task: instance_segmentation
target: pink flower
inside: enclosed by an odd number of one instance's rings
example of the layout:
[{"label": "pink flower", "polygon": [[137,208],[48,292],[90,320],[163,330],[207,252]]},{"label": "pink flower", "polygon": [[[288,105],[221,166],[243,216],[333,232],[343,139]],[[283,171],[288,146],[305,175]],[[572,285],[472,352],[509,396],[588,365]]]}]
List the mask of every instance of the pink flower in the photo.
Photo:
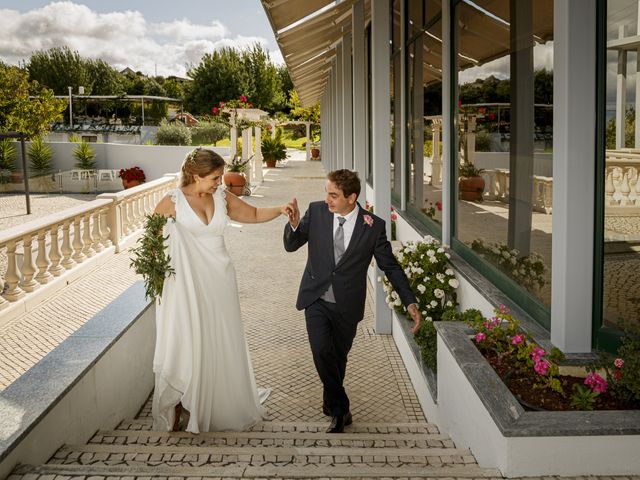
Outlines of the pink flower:
[{"label": "pink flower", "polygon": [[603,393],[607,390],[608,384],[605,379],[596,373],[592,372],[587,375],[584,381],[584,384],[589,386],[593,392],[598,393]]},{"label": "pink flower", "polygon": [[615,367],[620,368],[622,368],[624,365],[624,360],[620,358],[616,358],[614,361],[614,363]]},{"label": "pink flower", "polygon": [[535,363],[539,362],[546,353],[545,350],[542,349],[538,347],[535,347],[531,353],[531,357],[534,362]]},{"label": "pink flower", "polygon": [[369,202],[367,200],[365,204],[365,209],[368,210],[369,210],[371,206]]},{"label": "pink flower", "polygon": [[550,366],[549,362],[545,360],[541,359],[541,360],[535,362],[534,367],[535,372],[542,376],[546,375]]},{"label": "pink flower", "polygon": [[391,217],[390,217],[392,221],[396,221],[398,217],[396,213],[394,211],[392,214],[391,212]]},{"label": "pink flower", "polygon": [[522,334],[513,335],[511,343],[514,345],[518,345],[522,342],[524,338]]},{"label": "pink flower", "polygon": [[492,329],[495,328],[495,324],[491,321],[485,321],[484,323],[483,321],[483,325],[486,329],[490,330],[494,330]]},{"label": "pink flower", "polygon": [[504,314],[508,312],[508,310],[505,305],[501,304],[499,307],[499,310],[501,314]]},{"label": "pink flower", "polygon": [[364,223],[370,227],[374,226],[373,225],[373,218],[369,215],[363,215]]},{"label": "pink flower", "polygon": [[218,107],[213,107],[212,112],[215,116],[216,115],[220,112],[219,111]]},{"label": "pink flower", "polygon": [[475,340],[478,344],[486,338],[486,336],[484,333],[480,332],[475,335]]},{"label": "pink flower", "polygon": [[241,95],[239,98],[239,101],[242,103],[247,103],[247,97],[245,95]]},{"label": "pink flower", "polygon": [[219,102],[219,106],[220,108],[224,108],[225,104],[225,103],[226,102],[223,101]]}]

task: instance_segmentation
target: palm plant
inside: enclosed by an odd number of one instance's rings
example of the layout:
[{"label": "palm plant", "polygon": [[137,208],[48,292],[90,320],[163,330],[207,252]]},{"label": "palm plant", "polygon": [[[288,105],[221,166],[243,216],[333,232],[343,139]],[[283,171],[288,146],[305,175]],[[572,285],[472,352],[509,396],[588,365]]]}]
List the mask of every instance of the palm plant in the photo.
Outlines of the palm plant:
[{"label": "palm plant", "polygon": [[95,153],[92,148],[87,142],[81,141],[74,150],[73,154],[76,160],[75,166],[79,169],[86,170],[94,170],[96,165],[95,158]]},{"label": "palm plant", "polygon": [[5,184],[10,182],[11,177],[11,173],[15,171],[16,169],[14,162],[16,154],[15,148],[9,139],[2,139],[0,142],[0,184]]},{"label": "palm plant", "polygon": [[261,140],[261,150],[264,162],[274,162],[286,159],[286,147],[282,139],[282,130],[278,128],[274,137],[266,136]]},{"label": "palm plant", "polygon": [[30,161],[30,177],[38,177],[47,175],[51,173],[53,169],[52,168],[51,161],[53,154],[53,150],[47,143],[43,141],[42,137],[35,137],[32,141],[27,153],[27,155]]}]

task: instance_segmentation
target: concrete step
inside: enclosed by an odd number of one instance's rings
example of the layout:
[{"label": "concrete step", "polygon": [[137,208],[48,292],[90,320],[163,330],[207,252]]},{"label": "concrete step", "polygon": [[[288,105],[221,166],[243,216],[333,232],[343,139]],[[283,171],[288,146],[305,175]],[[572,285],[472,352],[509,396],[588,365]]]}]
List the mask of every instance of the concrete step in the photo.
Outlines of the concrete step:
[{"label": "concrete step", "polygon": [[[378,433],[382,434],[393,433],[411,433],[440,434],[436,424],[423,422],[407,423],[363,423],[354,418],[354,423],[345,428],[345,433]],[[255,432],[297,432],[324,433],[330,422],[273,422],[267,421],[259,423],[248,430]],[[117,427],[118,430],[136,431],[151,431],[153,422],[152,418],[139,418],[131,420],[124,420]]]},{"label": "concrete step", "polygon": [[160,445],[124,445],[89,444],[66,446],[60,449],[48,463],[53,464],[153,466],[162,465],[181,467],[224,466],[228,465],[261,466],[267,465],[284,466],[293,464],[311,466],[319,466],[323,464],[345,464],[374,466],[389,465],[396,466],[434,466],[475,464],[475,460],[468,449],[444,448],[397,448],[319,447],[207,446]]},{"label": "concrete step", "polygon": [[281,447],[339,447],[374,448],[452,448],[456,446],[446,435],[421,433],[359,433],[327,434],[323,432],[206,432],[196,435],[186,432],[166,432],[113,430],[111,431],[99,431],[89,440],[89,444],[140,445],[224,446]]},{"label": "concrete step", "polygon": [[386,478],[390,479],[411,478],[502,478],[497,470],[480,468],[476,465],[434,466],[395,466],[331,465],[315,465],[311,466],[293,465],[279,467],[270,465],[258,466],[248,466],[234,465],[214,467],[210,466],[198,467],[186,467],[162,465],[155,466],[101,465],[48,465],[34,466],[23,465],[18,467],[7,480],[50,480],[54,478],[72,477],[76,479],[94,477],[94,480],[103,480],[98,477],[108,477],[108,480],[146,478],[171,477],[172,480],[185,480],[190,477],[223,477],[229,480],[237,478],[342,478]]}]

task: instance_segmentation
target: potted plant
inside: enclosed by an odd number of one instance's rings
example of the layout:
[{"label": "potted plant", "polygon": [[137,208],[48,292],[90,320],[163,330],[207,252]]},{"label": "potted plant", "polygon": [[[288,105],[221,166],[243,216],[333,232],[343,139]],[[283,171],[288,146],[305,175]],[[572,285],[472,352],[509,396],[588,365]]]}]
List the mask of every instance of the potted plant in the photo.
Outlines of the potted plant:
[{"label": "potted plant", "polygon": [[227,166],[226,171],[223,177],[224,184],[226,185],[228,191],[238,196],[243,194],[247,182],[244,173],[246,167],[250,160],[250,159],[243,161],[236,155]]},{"label": "potted plant", "polygon": [[480,176],[483,171],[483,169],[476,168],[473,164],[464,162],[459,168],[459,198],[463,200],[474,201],[482,201],[485,184],[484,179]]},{"label": "potted plant", "polygon": [[73,154],[76,160],[75,166],[79,169],[84,170],[95,170],[95,153],[92,148],[88,142],[80,141],[74,150]]},{"label": "potted plant", "polygon": [[282,160],[286,158],[286,147],[282,140],[282,129],[277,129],[275,137],[265,136],[261,142],[261,148],[263,160],[268,168],[274,168],[277,161]]},{"label": "potted plant", "polygon": [[53,151],[50,145],[43,141],[42,137],[35,137],[32,141],[27,153],[30,161],[30,165],[29,178],[39,178],[36,182],[36,189],[47,192],[52,188],[52,184],[50,176],[53,170],[51,162],[53,155]]},{"label": "potted plant", "polygon": [[136,166],[131,168],[121,169],[118,175],[122,180],[123,185],[124,189],[128,189],[139,185],[145,182],[146,178],[143,170]]}]

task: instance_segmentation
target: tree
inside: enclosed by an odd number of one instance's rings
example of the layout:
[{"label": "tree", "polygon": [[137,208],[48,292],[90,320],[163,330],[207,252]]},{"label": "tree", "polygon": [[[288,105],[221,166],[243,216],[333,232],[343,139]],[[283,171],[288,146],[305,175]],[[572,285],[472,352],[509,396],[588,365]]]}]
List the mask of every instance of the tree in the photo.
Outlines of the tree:
[{"label": "tree", "polygon": [[168,77],[162,85],[168,97],[175,98],[183,99],[185,94],[184,90],[183,83],[175,77]]},{"label": "tree", "polygon": [[296,90],[291,90],[289,93],[289,103],[291,107],[290,117],[296,120],[304,121],[308,121],[316,123],[320,123],[320,106],[319,102],[307,108],[303,108]]},{"label": "tree", "polygon": [[286,97],[283,96],[280,85],[277,68],[271,62],[268,52],[259,44],[254,44],[251,48],[243,51],[241,56],[242,66],[242,72],[245,85],[244,93],[252,104],[258,108],[266,110],[274,110],[275,106],[283,105],[286,101]]},{"label": "tree", "polygon": [[96,60],[89,60],[86,64],[88,80],[88,84],[91,90],[91,94],[98,95],[122,95],[126,93],[123,75],[116,70],[103,60],[98,59]]},{"label": "tree", "polygon": [[30,161],[30,178],[38,177],[50,174],[52,170],[51,160],[53,156],[53,150],[47,143],[43,141],[42,137],[39,136],[34,138],[28,150],[27,155]]},{"label": "tree", "polygon": [[196,114],[210,113],[212,106],[222,101],[237,98],[242,95],[244,86],[241,59],[238,51],[233,48],[225,47],[210,54],[205,54],[198,65],[186,74],[194,81],[186,85],[185,92],[185,108],[189,111]]},{"label": "tree", "polygon": [[62,47],[57,47],[46,50],[36,51],[31,57],[27,69],[31,80],[35,80],[40,84],[49,87],[57,95],[64,95],[68,94],[68,87],[72,87],[74,92],[77,92],[79,86],[84,86],[87,94],[91,93],[91,87],[89,67],[88,62],[80,57],[78,51],[71,51],[67,46]]},{"label": "tree", "polygon": [[66,106],[65,100],[55,99],[52,90],[41,86],[36,82],[29,82],[27,72],[16,67],[0,65],[0,131],[8,132],[13,131],[25,133],[29,139],[44,134],[50,130],[51,123],[59,119]]}]

